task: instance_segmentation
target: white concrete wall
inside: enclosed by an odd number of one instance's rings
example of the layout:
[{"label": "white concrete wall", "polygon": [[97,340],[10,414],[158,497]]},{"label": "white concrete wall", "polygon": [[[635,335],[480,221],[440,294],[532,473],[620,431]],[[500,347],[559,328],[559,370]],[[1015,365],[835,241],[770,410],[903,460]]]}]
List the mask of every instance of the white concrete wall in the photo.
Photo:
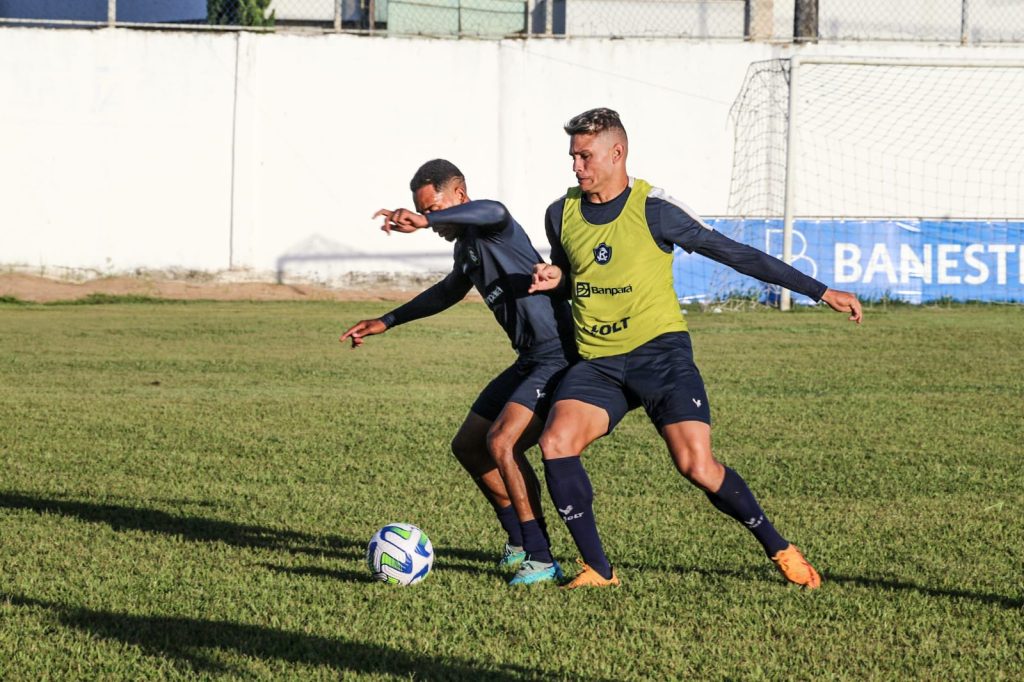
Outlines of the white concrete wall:
[{"label": "white concrete wall", "polygon": [[[731,162],[731,130],[726,116],[751,58],[769,58],[772,49],[736,50],[737,45],[607,41],[456,42],[326,36],[320,38],[242,36],[237,140],[234,263],[261,270],[283,266],[287,273],[305,271],[332,281],[348,270],[439,270],[450,264],[450,247],[431,233],[385,237],[368,218],[379,207],[409,206],[408,180],[422,161],[441,156],[453,161],[467,174],[471,197],[503,200],[540,247],[546,243],[542,223],[544,208],[574,182],[562,123],[586,108],[605,105],[619,109],[631,132],[633,170],[667,187],[708,213],[723,212],[727,203]],[[712,63],[722,76],[712,80],[705,74]],[[409,257],[421,253],[436,253],[435,259]]]},{"label": "white concrete wall", "polygon": [[[750,62],[788,55],[789,46],[742,43],[604,40],[444,41],[328,35],[149,32],[127,30],[63,31],[3,29],[0,59],[0,265],[49,272],[73,269],[112,273],[144,269],[236,270],[248,275],[340,281],[353,272],[415,272],[443,270],[450,264],[450,247],[431,233],[385,237],[369,217],[377,208],[410,205],[408,181],[420,162],[443,155],[467,173],[471,197],[502,199],[539,245],[544,245],[542,211],[574,182],[561,123],[586,108],[608,105],[621,113],[631,136],[630,168],[708,215],[725,213],[728,198],[733,134],[727,114]],[[856,54],[951,55],[979,54],[996,59],[1024,53],[1007,48],[931,48],[907,45],[882,47],[815,45],[808,50]]]},{"label": "white concrete wall", "polygon": [[121,30],[86,31],[0,28],[0,264],[40,267],[88,268],[104,271],[177,267],[214,270],[226,267],[229,252],[232,122],[236,46],[234,36],[187,33],[155,33]]}]

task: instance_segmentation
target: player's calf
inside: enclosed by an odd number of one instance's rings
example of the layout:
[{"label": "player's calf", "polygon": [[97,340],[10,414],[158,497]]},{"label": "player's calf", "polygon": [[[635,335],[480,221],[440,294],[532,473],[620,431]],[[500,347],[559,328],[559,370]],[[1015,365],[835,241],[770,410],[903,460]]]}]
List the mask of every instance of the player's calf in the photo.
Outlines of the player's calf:
[{"label": "player's calf", "polygon": [[598,533],[593,511],[593,491],[588,475],[583,467],[579,456],[556,459],[544,459],[546,478],[551,498],[568,529],[587,566],[595,571],[605,579],[613,578],[612,568],[606,556]]}]

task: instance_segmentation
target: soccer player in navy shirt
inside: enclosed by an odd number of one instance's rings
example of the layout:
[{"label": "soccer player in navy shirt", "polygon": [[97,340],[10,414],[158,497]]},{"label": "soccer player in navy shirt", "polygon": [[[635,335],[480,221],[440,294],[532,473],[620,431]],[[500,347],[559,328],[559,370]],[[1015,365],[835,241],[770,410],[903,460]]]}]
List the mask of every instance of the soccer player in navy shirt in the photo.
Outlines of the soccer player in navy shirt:
[{"label": "soccer player in navy shirt", "polygon": [[593,513],[593,490],[579,456],[592,442],[609,433],[628,411],[642,405],[665,442],[678,471],[706,494],[713,506],[748,528],[787,580],[810,589],[820,586],[820,576],[800,551],[775,529],[741,476],[712,455],[710,411],[703,381],[693,359],[690,338],[673,289],[672,254],[676,245],[728,265],[741,272],[807,295],[860,323],[863,311],[854,294],[835,290],[759,250],[734,241],[708,227],[694,212],[659,188],[626,173],[627,135],[617,113],[605,108],[584,112],[565,125],[578,184],[548,208],[545,225],[552,248],[551,263],[536,266],[532,291],[561,290],[572,298],[576,340],[582,360],[571,368],[558,386],[550,416],[540,439],[549,491],[583,558],[581,571],[566,588],[614,586],[620,584],[602,547]]},{"label": "soccer player in navy shirt", "polygon": [[438,158],[421,166],[410,183],[416,209],[379,210],[374,217],[383,217],[383,231],[404,233],[429,228],[454,245],[454,267],[446,277],[405,304],[376,319],[359,321],[341,336],[342,342],[349,338],[354,348],[362,345],[366,336],[383,333],[392,327],[438,313],[454,305],[475,287],[506,333],[518,355],[516,362],[492,380],[477,398],[451,445],[454,454],[492,504],[509,538],[499,566],[518,569],[509,584],[530,584],[562,578],[561,569],[551,554],[540,503],[538,479],[523,453],[538,440],[557,381],[577,356],[572,336],[572,318],[565,297],[528,293],[534,267],[543,262],[525,232],[499,201],[471,201],[463,174],[452,163]]}]

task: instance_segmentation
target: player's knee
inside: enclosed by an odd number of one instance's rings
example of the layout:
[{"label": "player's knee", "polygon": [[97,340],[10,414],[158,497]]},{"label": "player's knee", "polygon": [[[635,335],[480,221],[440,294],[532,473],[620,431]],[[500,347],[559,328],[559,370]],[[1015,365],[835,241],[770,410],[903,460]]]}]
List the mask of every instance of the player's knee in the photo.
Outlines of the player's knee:
[{"label": "player's knee", "polygon": [[495,461],[499,463],[511,463],[514,459],[514,454],[516,439],[504,430],[500,429],[496,430],[490,430],[487,435],[487,447],[488,451]]},{"label": "player's knee", "polygon": [[574,451],[573,443],[564,431],[557,429],[546,429],[539,438],[538,444],[545,459],[557,458],[579,453]]},{"label": "player's knee", "polygon": [[467,472],[475,478],[479,478],[495,468],[495,464],[487,452],[483,443],[475,442],[470,439],[456,437],[451,443],[451,450],[456,459]]},{"label": "player's knee", "polygon": [[680,464],[677,459],[677,467],[682,475],[695,485],[705,490],[714,491],[721,482],[722,469],[721,465],[711,457],[692,457]]},{"label": "player's knee", "polygon": [[455,436],[450,445],[452,453],[460,462],[467,463],[475,459],[479,448],[479,444],[475,443],[469,438],[460,433]]}]

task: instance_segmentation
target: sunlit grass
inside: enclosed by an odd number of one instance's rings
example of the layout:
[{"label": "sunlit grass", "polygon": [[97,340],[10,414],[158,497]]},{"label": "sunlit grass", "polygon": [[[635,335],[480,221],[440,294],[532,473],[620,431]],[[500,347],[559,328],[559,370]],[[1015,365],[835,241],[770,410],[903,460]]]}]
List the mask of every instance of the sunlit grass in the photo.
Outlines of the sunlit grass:
[{"label": "sunlit grass", "polygon": [[[136,303],[120,305],[0,306],[0,679],[158,678],[563,679],[1017,679],[1024,668],[1024,531],[1021,526],[1024,435],[1023,309],[1016,307],[873,308],[860,328],[829,312],[690,314],[688,318],[713,409],[716,454],[744,475],[781,531],[802,547],[825,574],[824,588],[811,594],[784,585],[751,538],[676,474],[660,440],[639,411],[585,455],[605,544],[624,585],[618,590],[566,594],[551,588],[512,590],[492,567],[504,539],[488,506],[448,452],[448,443],[480,388],[514,359],[506,341],[482,304],[462,304],[440,316],[395,329],[352,352],[335,340],[348,323],[386,311],[387,303]],[[434,573],[408,590],[370,583],[362,552],[372,531],[389,521],[413,522],[427,530],[438,553]],[[555,554],[571,565],[575,550],[559,519],[551,514]]]}]

